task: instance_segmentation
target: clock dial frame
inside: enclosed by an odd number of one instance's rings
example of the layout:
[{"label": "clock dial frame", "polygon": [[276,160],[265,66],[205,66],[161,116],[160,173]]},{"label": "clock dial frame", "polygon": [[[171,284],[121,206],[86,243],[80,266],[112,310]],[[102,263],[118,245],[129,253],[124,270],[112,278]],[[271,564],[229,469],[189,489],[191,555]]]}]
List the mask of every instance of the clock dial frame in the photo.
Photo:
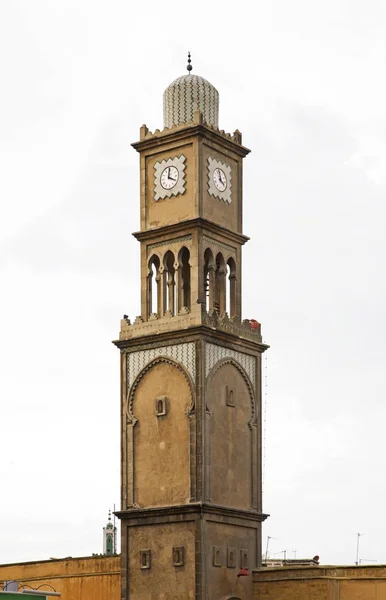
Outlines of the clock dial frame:
[{"label": "clock dial frame", "polygon": [[161,174],[160,181],[161,185],[165,190],[169,190],[176,186],[178,182],[179,176],[179,172],[177,168],[173,165],[171,166],[165,167]]},{"label": "clock dial frame", "polygon": [[231,188],[232,174],[232,170],[231,166],[218,160],[218,159],[209,156],[207,160],[208,184],[208,194],[223,201],[227,204],[231,204],[232,200],[232,192]]},{"label": "clock dial frame", "polygon": [[214,184],[218,191],[223,192],[226,190],[227,186],[227,180],[226,176],[224,172],[221,168],[218,167],[214,170],[213,175],[213,180]]},{"label": "clock dial frame", "polygon": [[178,157],[175,157],[156,162],[154,166],[154,200],[156,201],[185,193],[186,187],[185,176],[186,158],[183,154]]}]

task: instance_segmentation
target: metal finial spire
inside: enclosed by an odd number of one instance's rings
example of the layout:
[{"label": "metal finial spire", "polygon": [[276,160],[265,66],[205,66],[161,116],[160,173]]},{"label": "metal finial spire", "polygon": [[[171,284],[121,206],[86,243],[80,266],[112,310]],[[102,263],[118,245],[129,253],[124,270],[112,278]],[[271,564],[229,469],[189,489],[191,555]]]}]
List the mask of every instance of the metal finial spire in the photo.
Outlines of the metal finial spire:
[{"label": "metal finial spire", "polygon": [[192,53],[188,52],[188,60],[187,69],[190,75],[190,71],[191,72],[193,68],[191,64],[191,54]]},{"label": "metal finial spire", "polygon": [[108,520],[110,523],[111,519],[111,511],[109,508]]}]

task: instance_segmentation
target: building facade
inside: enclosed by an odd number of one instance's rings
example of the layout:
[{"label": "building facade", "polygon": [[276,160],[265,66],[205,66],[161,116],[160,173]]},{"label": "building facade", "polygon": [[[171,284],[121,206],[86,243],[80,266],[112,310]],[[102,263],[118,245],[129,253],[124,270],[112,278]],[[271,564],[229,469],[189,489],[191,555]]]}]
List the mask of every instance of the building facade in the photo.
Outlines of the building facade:
[{"label": "building facade", "polygon": [[259,322],[242,319],[242,247],[248,239],[243,233],[242,163],[249,150],[243,146],[240,131],[228,135],[218,129],[218,92],[210,83],[190,72],[170,85],[164,93],[164,130],[151,133],[144,124],[140,131],[140,140],[133,145],[140,155],[140,231],[134,234],[141,246],[141,314],[132,323],[126,315],[122,318],[119,339],[115,342],[121,352],[121,401],[122,461],[121,510],[117,513],[121,521],[121,600],[136,600],[154,598],[212,600],[227,598],[252,599],[252,577],[238,577],[240,569],[251,570],[261,564],[261,523],[267,517],[262,511],[261,484],[261,357],[267,347],[262,341]]},{"label": "building facade", "polygon": [[61,593],[61,600],[118,600],[120,596],[120,556],[93,556],[91,557],[57,559],[0,565],[0,590],[4,588],[6,582],[12,580],[17,581],[19,591],[24,588],[27,590],[54,591]]},{"label": "building facade", "polygon": [[[253,600],[386,600],[386,565],[362,565],[360,566],[318,566],[267,568],[260,568],[254,571],[250,577],[239,578],[237,597],[244,598],[247,588],[244,580],[253,581]],[[0,565],[0,591],[8,580],[17,580],[19,591],[24,588],[28,590],[35,589],[60,592],[62,600],[119,600],[121,596],[120,556],[97,556],[93,557],[58,559],[14,564]],[[173,598],[173,590],[165,587],[149,590],[147,598]]]}]

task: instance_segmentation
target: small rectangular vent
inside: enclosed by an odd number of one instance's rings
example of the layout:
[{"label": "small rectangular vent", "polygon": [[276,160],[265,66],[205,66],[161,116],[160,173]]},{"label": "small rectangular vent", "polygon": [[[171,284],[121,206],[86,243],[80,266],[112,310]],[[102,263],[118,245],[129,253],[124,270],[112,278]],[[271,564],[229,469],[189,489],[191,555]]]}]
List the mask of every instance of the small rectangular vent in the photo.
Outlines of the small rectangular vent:
[{"label": "small rectangular vent", "polygon": [[231,407],[235,407],[235,388],[228,386],[226,386],[226,405]]},{"label": "small rectangular vent", "polygon": [[213,566],[220,567],[222,566],[222,548],[219,546],[213,546]]},{"label": "small rectangular vent", "polygon": [[140,568],[143,569],[150,569],[151,567],[151,552],[150,548],[145,550],[140,550]]},{"label": "small rectangular vent", "polygon": [[248,551],[244,549],[241,549],[240,552],[240,568],[244,568],[248,569],[249,568],[248,563]]},{"label": "small rectangular vent", "polygon": [[174,546],[173,549],[173,566],[177,567],[179,566],[183,566],[184,564],[184,546]]},{"label": "small rectangular vent", "polygon": [[167,402],[167,397],[165,396],[160,396],[155,399],[155,405],[156,415],[157,417],[164,416],[167,414],[167,407],[168,409]]},{"label": "small rectangular vent", "polygon": [[229,547],[227,550],[227,567],[230,568],[235,568],[236,566],[236,548],[233,547]]}]

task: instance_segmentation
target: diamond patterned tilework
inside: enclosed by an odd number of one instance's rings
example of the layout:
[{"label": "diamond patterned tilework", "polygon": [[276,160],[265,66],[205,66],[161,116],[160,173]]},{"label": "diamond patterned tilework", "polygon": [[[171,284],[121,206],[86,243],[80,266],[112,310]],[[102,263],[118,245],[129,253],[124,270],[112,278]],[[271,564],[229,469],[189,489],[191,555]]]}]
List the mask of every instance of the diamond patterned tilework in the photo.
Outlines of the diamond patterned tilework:
[{"label": "diamond patterned tilework", "polygon": [[255,392],[256,361],[255,357],[220,346],[208,343],[206,346],[206,378],[214,366],[221,360],[227,358],[232,358],[241,365],[248,375]]},{"label": "diamond patterned tilework", "polygon": [[163,95],[164,109],[164,126],[169,128],[176,125],[193,121],[193,115],[196,110],[200,110],[206,123],[213,126],[218,127],[219,99],[219,94],[215,87],[202,77],[190,74],[178,78],[168,86]]},{"label": "diamond patterned tilework", "polygon": [[179,243],[185,241],[189,241],[193,238],[191,234],[187,234],[187,235],[169,239],[165,241],[156,242],[156,243],[148,245],[147,247],[148,251],[152,251],[151,250],[164,245],[171,245],[175,243]]},{"label": "diamond patterned tilework", "polygon": [[159,356],[165,356],[173,359],[180,363],[185,367],[192,378],[193,382],[195,381],[196,372],[195,363],[195,346],[194,342],[188,342],[190,343],[179,344],[157,348],[152,348],[127,354],[127,383],[128,389],[132,384],[137,376],[148,363]]}]

